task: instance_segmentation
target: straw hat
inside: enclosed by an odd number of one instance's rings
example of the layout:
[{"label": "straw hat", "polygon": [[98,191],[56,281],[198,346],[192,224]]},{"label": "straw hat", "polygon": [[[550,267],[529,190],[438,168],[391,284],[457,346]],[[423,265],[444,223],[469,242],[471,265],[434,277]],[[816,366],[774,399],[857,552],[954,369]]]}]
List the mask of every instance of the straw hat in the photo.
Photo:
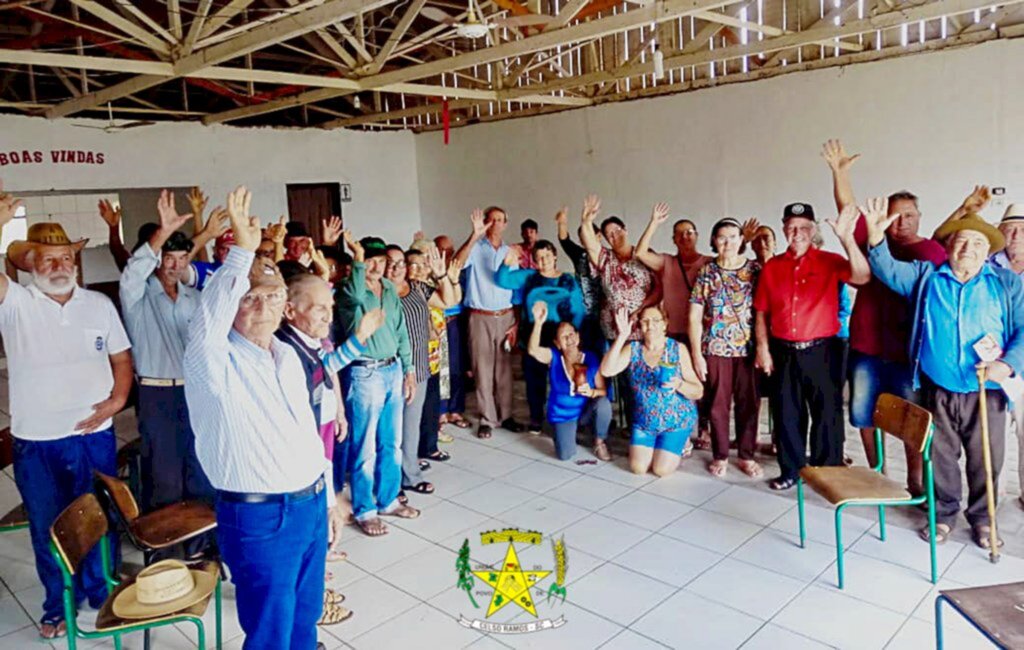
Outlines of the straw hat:
[{"label": "straw hat", "polygon": [[971,213],[961,218],[948,222],[939,228],[934,234],[936,240],[943,241],[957,232],[965,230],[972,230],[980,233],[986,237],[991,245],[991,254],[1002,250],[1005,246],[1005,237],[1000,231],[977,214]]},{"label": "straw hat", "polygon": [[1007,222],[1024,220],[1024,203],[1015,203],[1008,206],[1004,214],[1000,223],[1007,223]]},{"label": "straw hat", "polygon": [[40,246],[71,246],[75,254],[82,250],[89,239],[82,239],[72,243],[62,226],[55,222],[42,222],[31,225],[27,233],[27,239],[14,241],[10,244],[7,250],[7,257],[18,269],[26,272],[31,270],[26,259],[28,253]]},{"label": "straw hat", "polygon": [[127,619],[145,619],[163,616],[183,610],[201,601],[210,595],[216,586],[217,576],[203,571],[193,570],[179,560],[165,560],[153,564],[145,568],[138,574],[134,583],[128,586],[115,597],[112,607],[114,613],[117,617]]}]

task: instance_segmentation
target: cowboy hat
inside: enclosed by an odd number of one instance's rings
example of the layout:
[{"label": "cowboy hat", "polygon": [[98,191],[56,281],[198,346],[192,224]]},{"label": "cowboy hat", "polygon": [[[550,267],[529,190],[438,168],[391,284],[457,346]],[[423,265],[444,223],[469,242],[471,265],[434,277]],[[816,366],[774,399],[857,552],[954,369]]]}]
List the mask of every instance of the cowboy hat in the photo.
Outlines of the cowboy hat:
[{"label": "cowboy hat", "polygon": [[112,606],[113,612],[117,617],[125,619],[146,619],[168,615],[190,607],[208,597],[216,587],[217,575],[203,571],[193,570],[179,560],[163,560],[144,568],[137,576],[134,583],[129,585],[115,597]]},{"label": "cowboy hat", "polygon": [[1013,221],[1024,220],[1024,203],[1013,203],[1008,206],[1004,214],[1000,223],[1005,223]]},{"label": "cowboy hat", "polygon": [[961,218],[950,221],[941,226],[934,234],[935,240],[944,241],[949,237],[959,231],[970,230],[977,232],[985,236],[989,241],[991,254],[1002,250],[1005,246],[1005,237],[998,229],[976,214],[971,213]]},{"label": "cowboy hat", "polygon": [[7,250],[7,257],[16,268],[23,271],[31,271],[26,259],[28,253],[40,246],[70,246],[76,254],[82,250],[89,239],[82,239],[72,243],[62,226],[55,222],[40,222],[29,227],[26,240],[12,241]]}]

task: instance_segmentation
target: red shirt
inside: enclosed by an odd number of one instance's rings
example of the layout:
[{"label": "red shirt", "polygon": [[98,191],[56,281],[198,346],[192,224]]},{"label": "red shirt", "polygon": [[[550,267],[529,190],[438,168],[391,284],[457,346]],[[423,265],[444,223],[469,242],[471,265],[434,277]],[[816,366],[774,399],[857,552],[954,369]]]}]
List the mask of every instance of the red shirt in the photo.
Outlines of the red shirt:
[{"label": "red shirt", "polygon": [[[857,296],[851,317],[850,330],[850,347],[858,352],[898,363],[908,363],[908,341],[911,329],[912,305],[908,300],[895,293],[873,276],[868,284],[858,288]],[[894,258],[903,261],[929,261],[938,266],[946,261],[947,255],[942,245],[931,239],[923,239],[916,243],[904,246],[889,240],[889,246]],[[855,231],[855,239],[862,250],[867,251],[867,231],[863,216],[860,216]]]},{"label": "red shirt", "polygon": [[789,250],[769,260],[763,268],[755,295],[754,306],[757,311],[767,313],[771,337],[799,342],[834,336],[839,332],[838,312],[840,283],[849,281],[851,270],[848,260],[836,254],[812,248],[799,259]]}]

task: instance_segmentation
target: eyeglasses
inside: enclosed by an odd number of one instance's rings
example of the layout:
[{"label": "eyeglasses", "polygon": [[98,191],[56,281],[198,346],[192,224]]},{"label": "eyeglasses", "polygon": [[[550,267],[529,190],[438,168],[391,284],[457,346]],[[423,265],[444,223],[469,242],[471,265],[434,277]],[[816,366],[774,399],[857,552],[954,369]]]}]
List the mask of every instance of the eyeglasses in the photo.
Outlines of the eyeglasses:
[{"label": "eyeglasses", "polygon": [[406,263],[403,261],[388,261],[386,265],[388,269],[389,268],[401,268],[406,266]]},{"label": "eyeglasses", "polygon": [[259,303],[268,307],[278,307],[284,304],[287,298],[287,293],[284,289],[270,293],[246,293],[241,300],[241,304],[247,308],[253,308]]}]

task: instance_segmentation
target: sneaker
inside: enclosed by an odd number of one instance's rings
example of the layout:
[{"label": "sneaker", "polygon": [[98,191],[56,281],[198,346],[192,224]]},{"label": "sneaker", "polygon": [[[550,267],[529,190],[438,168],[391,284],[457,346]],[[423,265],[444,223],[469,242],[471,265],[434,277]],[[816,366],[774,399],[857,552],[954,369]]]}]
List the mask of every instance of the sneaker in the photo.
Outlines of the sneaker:
[{"label": "sneaker", "polygon": [[542,434],[542,426],[543,425],[531,422],[528,427],[528,434],[538,436]]}]

